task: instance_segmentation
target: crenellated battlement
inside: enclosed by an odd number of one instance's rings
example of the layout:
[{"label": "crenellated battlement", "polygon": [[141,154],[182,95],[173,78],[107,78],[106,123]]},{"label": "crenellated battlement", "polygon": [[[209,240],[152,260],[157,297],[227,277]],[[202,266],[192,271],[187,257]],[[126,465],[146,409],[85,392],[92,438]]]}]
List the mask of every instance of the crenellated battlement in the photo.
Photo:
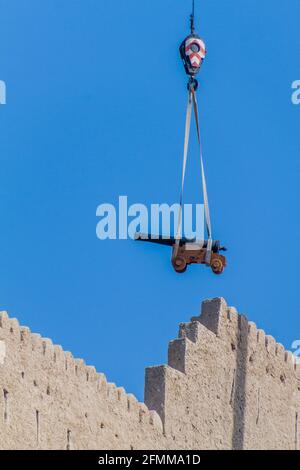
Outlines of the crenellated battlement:
[{"label": "crenellated battlement", "polygon": [[145,400],[147,405],[155,409],[162,418],[165,434],[172,436],[174,448],[182,446],[181,434],[185,434],[185,449],[188,441],[190,448],[213,448],[228,449],[257,448],[294,449],[300,447],[298,418],[300,410],[300,367],[292,353],[287,350],[271,336],[267,335],[244,315],[240,315],[234,307],[229,307],[222,297],[203,301],[200,315],[192,318],[190,322],[180,324],[178,338],[169,343],[168,356],[168,366],[149,367],[146,372]]},{"label": "crenellated battlement", "polygon": [[146,368],[145,403],[140,403],[135,397],[113,383],[109,383],[104,375],[52,342],[22,326],[5,312],[0,312],[0,449],[237,449],[299,449],[300,445],[300,365],[291,353],[233,307],[228,307],[223,297],[203,301],[200,315],[192,318],[190,322],[180,324],[178,338],[169,343],[167,365]]},{"label": "crenellated battlement", "polygon": [[257,328],[256,324],[248,320],[246,316],[239,314],[235,307],[228,307],[223,297],[204,301],[203,303],[201,313],[198,317],[193,317],[189,323],[181,323],[179,327],[178,339],[170,342],[169,347],[169,365],[182,372],[186,369],[184,357],[186,353],[187,348],[193,348],[192,343],[196,343],[204,340],[208,340],[212,333],[218,338],[228,344],[229,340],[232,341],[230,345],[233,352],[237,350],[237,346],[238,342],[247,342],[249,359],[253,363],[256,356],[260,355],[260,360],[273,361],[279,365],[280,361],[283,368],[290,372],[295,371],[295,376],[300,378],[300,366],[292,352],[288,351],[270,335],[266,335],[264,331]]},{"label": "crenellated battlement", "polygon": [[[139,440],[139,435],[152,434],[155,439],[162,435],[162,423],[156,412],[149,410],[145,404],[140,402],[131,394],[127,394],[123,388],[118,387],[113,383],[107,382],[105,375],[97,372],[95,368],[86,364],[82,359],[74,358],[71,353],[63,350],[61,346],[53,344],[51,340],[35,333],[30,332],[29,328],[21,326],[15,318],[9,318],[6,312],[0,312],[0,340],[5,346],[5,356],[0,368],[0,429],[7,430],[6,436],[0,433],[0,448],[48,448],[45,443],[51,441],[49,436],[61,425],[65,428],[62,432],[63,438],[58,448],[70,447],[68,440],[72,434],[73,448],[82,448],[82,437],[79,432],[77,440],[75,431],[69,432],[75,427],[87,431],[86,426],[93,427],[95,432],[104,434],[109,431],[111,439],[116,441],[115,446],[119,446],[122,441],[122,433],[128,447],[130,439],[130,431],[132,427],[132,448]],[[34,437],[26,441],[26,428],[21,432],[25,407],[26,417],[31,423],[29,427]],[[110,421],[114,415],[118,417],[116,429],[121,426],[122,432],[117,431],[113,434]],[[96,437],[91,435],[90,439],[93,444],[86,443],[85,448],[98,448],[102,444],[92,440]],[[50,425],[44,426],[52,413],[51,421],[56,428],[51,429]],[[18,433],[13,445],[14,433]],[[95,421],[92,426],[88,419]],[[75,399],[77,404],[71,406]]]}]

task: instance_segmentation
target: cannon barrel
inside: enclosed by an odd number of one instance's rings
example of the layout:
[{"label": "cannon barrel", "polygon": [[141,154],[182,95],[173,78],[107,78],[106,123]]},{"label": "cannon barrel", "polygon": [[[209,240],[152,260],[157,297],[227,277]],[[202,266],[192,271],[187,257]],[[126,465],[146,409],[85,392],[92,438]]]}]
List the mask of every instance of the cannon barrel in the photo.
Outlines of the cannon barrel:
[{"label": "cannon barrel", "polygon": [[[154,235],[150,234],[136,233],[135,238],[136,241],[142,241],[157,244],[168,246],[173,246],[176,242],[176,238],[172,236],[168,237],[165,237],[161,235]],[[207,248],[207,240],[201,241],[196,240],[196,238],[190,239],[184,237],[179,240],[180,246],[190,243],[203,243],[203,248]],[[215,240],[212,244],[212,252],[217,253],[220,251],[227,251],[226,247],[220,247],[220,241]]]}]

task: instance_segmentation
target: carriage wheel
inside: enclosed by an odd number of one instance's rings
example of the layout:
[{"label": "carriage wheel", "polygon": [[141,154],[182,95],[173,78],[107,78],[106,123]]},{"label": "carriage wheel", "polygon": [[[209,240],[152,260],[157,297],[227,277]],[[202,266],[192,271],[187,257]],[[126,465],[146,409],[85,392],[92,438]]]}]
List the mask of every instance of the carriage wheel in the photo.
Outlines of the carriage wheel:
[{"label": "carriage wheel", "polygon": [[211,268],[214,273],[220,275],[218,274],[222,274],[224,270],[224,266],[221,260],[217,258],[216,258],[212,260],[211,264]]},{"label": "carriage wheel", "polygon": [[184,258],[181,257],[177,257],[173,259],[172,263],[174,268],[176,272],[180,273],[184,273],[185,272],[187,268],[187,264]]}]

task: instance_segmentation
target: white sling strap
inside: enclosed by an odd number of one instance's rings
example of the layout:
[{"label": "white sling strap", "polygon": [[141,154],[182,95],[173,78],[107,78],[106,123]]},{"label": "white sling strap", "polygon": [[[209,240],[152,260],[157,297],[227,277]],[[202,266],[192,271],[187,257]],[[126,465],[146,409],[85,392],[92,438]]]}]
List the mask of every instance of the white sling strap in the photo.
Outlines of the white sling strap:
[{"label": "white sling strap", "polygon": [[195,118],[196,122],[197,134],[200,151],[200,157],[202,181],[205,219],[208,238],[206,257],[206,264],[210,264],[212,247],[212,232],[210,216],[208,197],[206,181],[204,167],[202,146],[197,101],[195,92],[193,88],[190,88],[188,96],[188,103],[187,107],[185,131],[184,148],[183,160],[182,181],[180,199],[180,208],[178,220],[178,225],[176,237],[176,244],[178,245],[181,238],[182,226],[183,199],[186,167],[188,152],[190,132],[192,106],[194,109]]},{"label": "white sling strap", "polygon": [[183,163],[182,172],[182,178],[180,198],[180,207],[179,211],[178,224],[176,236],[176,243],[180,243],[179,242],[182,236],[182,220],[183,202],[184,188],[186,168],[187,159],[188,153],[189,141],[191,121],[192,103],[192,95],[190,91],[188,95],[188,100],[186,116],[185,132],[184,145]]},{"label": "white sling strap", "polygon": [[210,214],[208,198],[207,187],[204,168],[203,155],[201,136],[200,129],[198,109],[196,94],[194,90],[192,90],[192,95],[196,124],[198,141],[200,150],[200,156],[201,168],[202,180],[204,203],[205,218],[208,237],[207,251],[206,260],[206,264],[210,264],[211,257],[212,243],[213,241],[212,236],[212,232]]}]

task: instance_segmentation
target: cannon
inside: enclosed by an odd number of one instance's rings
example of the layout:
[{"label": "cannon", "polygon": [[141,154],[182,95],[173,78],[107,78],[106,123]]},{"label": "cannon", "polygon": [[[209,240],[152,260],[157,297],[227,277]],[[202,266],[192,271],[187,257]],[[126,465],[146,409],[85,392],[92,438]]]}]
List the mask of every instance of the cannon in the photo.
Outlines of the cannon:
[{"label": "cannon", "polygon": [[220,251],[228,251],[225,247],[220,245],[220,241],[212,241],[211,250],[208,250],[208,240],[201,241],[194,239],[183,238],[179,239],[174,237],[165,237],[160,235],[156,236],[148,234],[136,233],[135,236],[135,240],[138,241],[148,242],[172,247],[172,256],[171,260],[174,270],[178,273],[184,273],[186,270],[188,265],[193,264],[201,264],[209,266],[216,275],[222,274],[226,266],[226,257],[220,254]]}]

